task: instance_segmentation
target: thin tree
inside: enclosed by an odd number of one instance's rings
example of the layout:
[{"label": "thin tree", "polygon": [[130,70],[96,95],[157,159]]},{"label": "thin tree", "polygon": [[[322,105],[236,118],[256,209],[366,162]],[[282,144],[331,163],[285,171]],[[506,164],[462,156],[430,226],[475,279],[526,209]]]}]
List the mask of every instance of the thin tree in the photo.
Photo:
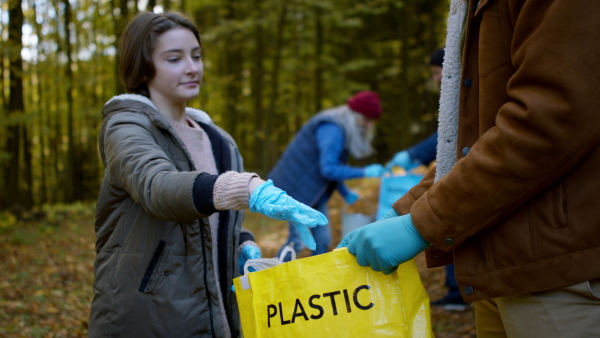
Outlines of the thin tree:
[{"label": "thin tree", "polygon": [[35,90],[37,93],[36,109],[38,113],[38,120],[39,145],[38,149],[39,153],[39,171],[40,183],[39,198],[38,203],[43,204],[47,202],[47,193],[48,191],[46,157],[45,150],[47,146],[46,141],[46,132],[47,128],[46,111],[42,103],[45,97],[43,87],[43,77],[40,57],[43,52],[41,47],[43,43],[42,39],[45,37],[41,34],[41,26],[35,18],[37,14],[38,10],[35,0],[32,5],[34,20],[32,20],[34,31],[34,33],[38,38],[36,49],[36,54],[38,59],[35,65],[34,73],[37,78],[35,86]]},{"label": "thin tree", "polygon": [[147,3],[146,7],[146,11],[153,11],[154,8],[157,4],[156,0],[149,0]]},{"label": "thin tree", "polygon": [[315,65],[313,78],[314,84],[314,95],[315,111],[318,112],[322,110],[323,88],[323,73],[322,64],[321,60],[323,56],[324,34],[324,30],[322,20],[322,9],[318,2],[315,6],[315,41],[314,39],[315,47]]},{"label": "thin tree", "polygon": [[276,28],[276,32],[271,80],[271,92],[269,106],[266,113],[265,121],[266,119],[265,134],[267,135],[266,144],[267,150],[262,152],[263,161],[269,168],[273,165],[277,150],[275,146],[276,138],[272,136],[273,132],[273,123],[276,113],[276,104],[279,97],[279,83],[283,49],[284,49],[284,33],[287,21],[287,17],[288,7],[286,2],[283,2],[279,14]]},{"label": "thin tree", "polygon": [[263,104],[264,72],[263,60],[264,58],[264,40],[263,19],[261,5],[262,0],[254,0],[254,40],[255,50],[253,54],[253,59],[254,69],[252,73],[251,91],[253,99],[254,122],[255,124],[252,133],[252,142],[254,142],[253,165],[261,173],[265,173],[267,163],[261,160],[260,154],[265,152],[263,149],[266,137],[263,118]]},{"label": "thin tree", "polygon": [[[120,0],[118,7],[115,0],[111,0],[110,2],[113,21],[115,41],[115,48],[127,23],[129,17],[128,0]],[[114,73],[114,77],[115,89],[116,93],[122,93],[126,90],[124,86],[120,81],[118,73],[118,65],[116,61],[113,69]],[[116,60],[118,60],[119,54],[119,49],[117,48]]]},{"label": "thin tree", "polygon": [[[63,139],[62,102],[65,101],[59,86],[48,84],[46,93],[49,97],[49,105],[48,113],[50,130],[49,137],[50,152],[49,159],[51,162],[50,169],[51,167],[51,185],[53,189],[53,193],[49,195],[49,203],[64,202],[65,193],[63,189],[56,189],[56,187],[62,187],[66,183],[61,180],[65,177],[62,173],[64,166],[62,147]],[[63,55],[63,48],[60,35],[61,16],[56,15],[51,20],[54,24],[52,38],[56,42],[56,51],[49,60],[48,65],[52,73],[49,77],[51,79],[61,78],[64,70],[60,68],[59,56]],[[59,14],[59,0],[53,0],[54,11]]]},{"label": "thin tree", "polygon": [[66,87],[65,92],[67,111],[67,138],[68,146],[66,176],[64,180],[67,183],[65,187],[66,191],[66,196],[67,202],[73,202],[78,199],[76,195],[76,187],[81,183],[78,178],[79,169],[77,152],[78,147],[74,133],[75,124],[74,121],[73,95],[74,87],[73,61],[72,56],[71,33],[70,25],[72,21],[71,11],[72,9],[69,0],[63,0],[64,10],[64,19],[65,45],[66,62],[64,66],[65,82]]},{"label": "thin tree", "polygon": [[8,16],[9,17],[8,30],[9,82],[8,114],[9,120],[7,136],[6,152],[10,157],[6,168],[5,181],[5,196],[11,196],[5,201],[8,205],[8,209],[19,215],[22,211],[22,194],[19,188],[21,179],[20,174],[20,157],[22,130],[18,117],[23,115],[24,110],[23,85],[22,77],[23,71],[23,64],[21,56],[21,51],[23,47],[22,38],[22,28],[24,20],[23,12],[20,0],[10,0],[8,3],[9,7]]},{"label": "thin tree", "polygon": [[[6,48],[0,48],[0,109],[1,107],[0,116],[1,121],[6,121],[8,116],[4,116],[8,110],[8,101],[5,96],[5,85],[4,81],[5,67],[5,59],[7,55]],[[2,161],[0,161],[0,191],[6,191],[4,188],[6,169],[9,164]],[[9,46],[5,40],[5,32],[7,28],[3,23],[0,27],[0,42],[5,46]],[[0,154],[4,155],[6,140],[5,138],[0,138]],[[4,196],[0,195],[0,210],[5,207]],[[2,135],[6,135],[5,125],[0,123],[0,131]]]},{"label": "thin tree", "polygon": [[[241,89],[241,66],[242,62],[240,43],[238,37],[238,33],[234,27],[232,32],[225,37],[224,44],[225,42],[224,57],[225,67],[223,76],[226,78],[225,86],[225,90],[227,94],[226,107],[226,111],[227,131],[231,133],[234,139],[238,139],[239,135],[238,130],[238,110],[237,105]],[[226,14],[225,18],[230,22],[235,22],[238,13],[237,9],[239,0],[227,0],[226,5]]]}]

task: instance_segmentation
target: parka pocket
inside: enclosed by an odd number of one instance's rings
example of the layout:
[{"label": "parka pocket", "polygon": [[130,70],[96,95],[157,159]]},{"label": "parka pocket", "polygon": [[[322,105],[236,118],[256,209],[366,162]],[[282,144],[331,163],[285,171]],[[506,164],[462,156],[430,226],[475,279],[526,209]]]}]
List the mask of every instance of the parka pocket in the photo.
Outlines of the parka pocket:
[{"label": "parka pocket", "polygon": [[566,228],[568,225],[568,211],[566,195],[564,183],[561,179],[554,188],[553,193],[553,198],[554,212],[556,223],[555,223],[557,228]]},{"label": "parka pocket", "polygon": [[479,46],[479,74],[480,78],[484,78],[496,71],[511,66],[511,56],[510,49],[512,37],[512,29],[509,24],[510,20],[508,12],[506,7],[493,0],[485,1],[481,0],[476,8],[474,21],[479,22],[478,44]]},{"label": "parka pocket", "polygon": [[534,235],[537,239],[551,237],[555,239],[559,239],[565,235],[562,230],[568,227],[568,207],[565,190],[564,182],[561,179],[552,185],[545,191],[536,197],[531,204],[530,213],[530,218],[536,228]]},{"label": "parka pocket", "polygon": [[477,1],[473,1],[473,6],[471,9],[476,17],[478,17],[482,16],[482,12],[486,7],[490,5],[490,3],[494,2],[496,1],[490,0],[481,0]]},{"label": "parka pocket", "polygon": [[140,285],[139,291],[145,293],[151,293],[154,289],[160,277],[159,263],[164,260],[166,244],[165,240],[160,240],[154,252],[145,272]]},{"label": "parka pocket", "polygon": [[600,278],[596,279],[587,281],[588,286],[591,297],[597,300],[600,300]]}]

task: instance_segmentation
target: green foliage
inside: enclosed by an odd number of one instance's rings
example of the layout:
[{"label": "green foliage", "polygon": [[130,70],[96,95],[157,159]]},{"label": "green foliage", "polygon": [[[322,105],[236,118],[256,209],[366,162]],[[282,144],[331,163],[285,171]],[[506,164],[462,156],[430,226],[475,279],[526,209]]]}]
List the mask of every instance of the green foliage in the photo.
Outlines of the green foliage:
[{"label": "green foliage", "polygon": [[41,210],[33,210],[22,215],[22,219],[19,219],[14,215],[8,211],[0,211],[0,232],[6,237],[8,242],[15,245],[32,245],[41,238],[51,235],[66,224],[74,220],[84,218],[88,219],[94,217],[95,213],[95,204],[77,202],[72,204],[65,204],[43,205]]},{"label": "green foliage", "polygon": [[[444,44],[448,0],[223,0],[199,1],[171,2],[171,10],[184,10],[195,20],[201,30],[205,69],[203,85],[200,96],[188,104],[208,112],[213,120],[233,136],[243,153],[246,170],[265,175],[274,164],[298,129],[319,110],[343,104],[355,91],[369,89],[380,93],[384,109],[375,143],[378,153],[370,162],[385,162],[394,153],[419,141],[435,130],[438,94],[430,89],[428,63],[430,53]],[[10,199],[0,195],[0,210],[7,208],[25,210],[40,205],[95,200],[103,170],[96,147],[101,120],[100,111],[107,100],[122,91],[115,65],[118,36],[127,21],[137,10],[137,1],[128,1],[129,9],[113,8],[123,2],[82,0],[71,2],[70,24],[65,25],[65,2],[35,2],[22,0],[27,34],[23,51],[6,49],[1,53],[0,102],[5,108],[11,100],[8,80],[11,70],[22,77],[24,110],[15,110],[9,115],[0,109],[0,134],[5,136],[9,128],[19,132],[18,144],[9,144],[5,137],[0,139],[0,191],[11,186]],[[18,159],[17,185],[8,185],[9,160]],[[24,56],[23,69],[8,69],[9,59]],[[7,27],[3,21],[1,39],[8,46]],[[63,216],[54,211],[49,222],[60,222]],[[6,8],[1,7],[0,16],[7,21]],[[186,8],[177,8],[179,3],[185,3]]]},{"label": "green foliage", "polygon": [[24,228],[20,228],[14,229],[10,232],[8,232],[7,238],[7,242],[13,245],[32,245],[39,240],[40,234],[43,232],[39,231],[42,227],[34,229]]},{"label": "green foliage", "polygon": [[60,226],[67,220],[76,218],[93,216],[95,213],[95,205],[87,203],[78,202],[71,204],[64,204],[60,203],[51,205],[44,205],[42,208],[44,216],[45,215],[43,223],[46,225],[55,226]]},{"label": "green foliage", "polygon": [[0,232],[6,231],[11,229],[15,227],[17,223],[17,219],[13,214],[8,211],[0,211]]}]

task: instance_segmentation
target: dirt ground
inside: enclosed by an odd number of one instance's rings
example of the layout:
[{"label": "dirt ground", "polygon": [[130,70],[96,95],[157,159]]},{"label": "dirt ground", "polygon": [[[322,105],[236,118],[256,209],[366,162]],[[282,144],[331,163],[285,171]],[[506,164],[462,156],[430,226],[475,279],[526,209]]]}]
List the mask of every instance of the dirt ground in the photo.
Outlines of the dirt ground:
[{"label": "dirt ground", "polygon": [[[93,294],[92,288],[95,234],[93,227],[94,209],[93,205],[80,206],[65,206],[63,210],[55,210],[42,219],[22,222],[11,228],[0,228],[0,306],[0,337],[87,337],[90,304]],[[333,238],[332,249],[337,245],[341,237],[341,213],[373,213],[377,202],[379,183],[378,179],[362,179],[348,182],[350,187],[358,192],[362,199],[353,206],[344,210],[344,202],[336,192],[330,202],[330,214]],[[253,231],[265,257],[273,257],[287,237],[287,222],[273,220],[259,214],[248,212],[243,225]],[[440,338],[457,337],[475,337],[474,313],[472,307],[462,312],[450,312],[433,306],[431,310],[432,328],[435,336]],[[422,281],[431,300],[439,299],[446,293],[443,284],[445,269],[427,269],[421,253],[416,259]],[[306,250],[299,257],[307,256]]]}]

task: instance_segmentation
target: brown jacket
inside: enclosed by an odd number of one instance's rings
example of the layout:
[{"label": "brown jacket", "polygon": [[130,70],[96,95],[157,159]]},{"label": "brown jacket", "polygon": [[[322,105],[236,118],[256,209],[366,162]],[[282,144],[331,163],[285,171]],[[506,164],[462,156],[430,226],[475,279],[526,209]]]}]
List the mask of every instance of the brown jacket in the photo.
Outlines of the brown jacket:
[{"label": "brown jacket", "polygon": [[410,213],[417,229],[434,246],[427,251],[429,266],[449,264],[448,253],[453,254],[457,280],[464,298],[469,301],[547,290],[600,277],[600,265],[596,261],[600,256],[600,62],[600,1],[580,0],[469,0],[462,56],[456,149],[456,162],[449,172],[434,183],[435,172],[430,172],[419,185],[393,205],[400,214]]}]

